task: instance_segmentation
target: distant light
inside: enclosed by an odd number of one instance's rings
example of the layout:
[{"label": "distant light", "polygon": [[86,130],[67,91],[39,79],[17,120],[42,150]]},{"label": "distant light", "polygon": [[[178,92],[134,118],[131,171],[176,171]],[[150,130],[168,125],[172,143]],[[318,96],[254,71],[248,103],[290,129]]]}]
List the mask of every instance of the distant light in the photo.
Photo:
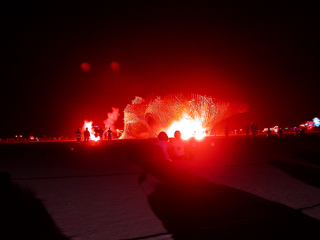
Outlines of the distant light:
[{"label": "distant light", "polygon": [[313,121],[315,126],[318,127],[320,126],[320,119],[316,117],[313,119]]},{"label": "distant light", "polygon": [[89,63],[85,62],[81,64],[81,69],[84,71],[89,71],[91,69],[91,65]]},{"label": "distant light", "polygon": [[114,61],[110,64],[111,69],[115,71],[118,71],[120,68],[120,66],[118,62]]}]

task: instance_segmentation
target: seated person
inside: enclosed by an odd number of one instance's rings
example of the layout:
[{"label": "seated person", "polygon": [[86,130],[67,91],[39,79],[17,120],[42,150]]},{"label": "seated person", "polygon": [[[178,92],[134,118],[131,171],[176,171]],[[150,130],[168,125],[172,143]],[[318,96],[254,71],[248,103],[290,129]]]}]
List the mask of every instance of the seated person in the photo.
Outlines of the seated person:
[{"label": "seated person", "polygon": [[170,141],[171,148],[172,152],[172,159],[177,160],[182,159],[186,159],[185,150],[185,146],[186,148],[187,143],[182,140],[181,139],[181,132],[179,131],[175,131],[174,136],[175,138]]},{"label": "seated person", "polygon": [[168,160],[171,161],[170,158],[169,153],[170,149],[170,145],[168,141],[168,137],[166,133],[162,131],[158,135],[158,140],[155,144],[160,150],[160,154],[162,159]]}]

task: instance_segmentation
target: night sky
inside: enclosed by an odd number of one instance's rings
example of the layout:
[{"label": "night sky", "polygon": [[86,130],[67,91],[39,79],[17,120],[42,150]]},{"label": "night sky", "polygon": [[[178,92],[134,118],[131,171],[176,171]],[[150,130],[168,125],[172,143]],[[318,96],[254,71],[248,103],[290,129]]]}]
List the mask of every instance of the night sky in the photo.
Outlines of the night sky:
[{"label": "night sky", "polygon": [[[320,69],[320,1],[300,1],[296,3],[260,2],[216,3],[212,1],[194,1],[193,5],[184,1],[105,1],[101,4],[91,2],[71,4],[45,1],[42,5],[31,4],[27,1],[11,1],[1,6],[1,60],[1,123],[0,138],[9,137],[19,134],[26,136],[54,136],[58,135],[73,136],[77,128],[81,127],[85,119],[94,121],[95,125],[103,126],[103,122],[113,106],[119,108],[122,114],[116,127],[123,128],[123,110],[136,96],[147,97],[151,94],[160,95],[175,93],[192,93],[204,95],[226,101],[239,101],[250,105],[249,112],[232,118],[230,128],[249,122],[256,122],[260,128],[275,126],[296,126],[315,117],[320,117],[319,91]],[[80,66],[84,62],[90,63],[90,71],[83,71]],[[114,70],[109,66],[114,60],[120,64],[119,70]]]}]

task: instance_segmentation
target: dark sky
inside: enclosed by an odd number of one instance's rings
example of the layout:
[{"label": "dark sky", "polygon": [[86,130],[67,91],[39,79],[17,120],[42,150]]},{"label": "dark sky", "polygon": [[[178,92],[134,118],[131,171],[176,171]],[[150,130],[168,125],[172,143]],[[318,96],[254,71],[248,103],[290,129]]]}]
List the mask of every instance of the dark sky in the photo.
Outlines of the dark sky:
[{"label": "dark sky", "polygon": [[[263,3],[259,1],[232,3],[212,3],[215,1],[196,1],[192,4],[188,4],[184,1],[105,1],[101,4],[91,2],[72,4],[45,1],[42,5],[31,4],[27,1],[12,1],[1,6],[1,36],[1,127],[0,137],[12,137],[16,134],[31,135],[73,135],[76,129],[82,126],[84,119],[93,120],[96,125],[101,125],[112,107],[118,107],[122,113],[127,104],[137,96],[146,97],[150,94],[163,95],[174,93],[196,93],[228,101],[239,101],[247,103],[250,107],[249,112],[239,117],[239,121],[256,121],[259,127],[297,125],[314,117],[320,117],[319,91],[320,47],[320,5],[318,1],[308,1],[288,4],[269,1]],[[110,68],[111,61],[117,61],[121,66],[117,72]],[[82,71],[80,64],[87,61],[91,66],[90,71]],[[117,126],[123,127],[123,114]]]}]

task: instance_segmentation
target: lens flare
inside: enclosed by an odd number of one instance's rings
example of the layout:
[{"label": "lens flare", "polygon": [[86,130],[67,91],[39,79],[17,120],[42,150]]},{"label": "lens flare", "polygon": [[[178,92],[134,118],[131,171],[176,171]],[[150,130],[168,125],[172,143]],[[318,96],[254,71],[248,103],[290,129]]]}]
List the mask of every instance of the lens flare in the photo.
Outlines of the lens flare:
[{"label": "lens flare", "polygon": [[81,65],[81,69],[84,71],[89,71],[91,69],[91,65],[89,63],[85,62],[84,61]]},{"label": "lens flare", "polygon": [[111,69],[115,71],[118,71],[120,68],[120,64],[118,62],[114,61],[110,64]]}]

